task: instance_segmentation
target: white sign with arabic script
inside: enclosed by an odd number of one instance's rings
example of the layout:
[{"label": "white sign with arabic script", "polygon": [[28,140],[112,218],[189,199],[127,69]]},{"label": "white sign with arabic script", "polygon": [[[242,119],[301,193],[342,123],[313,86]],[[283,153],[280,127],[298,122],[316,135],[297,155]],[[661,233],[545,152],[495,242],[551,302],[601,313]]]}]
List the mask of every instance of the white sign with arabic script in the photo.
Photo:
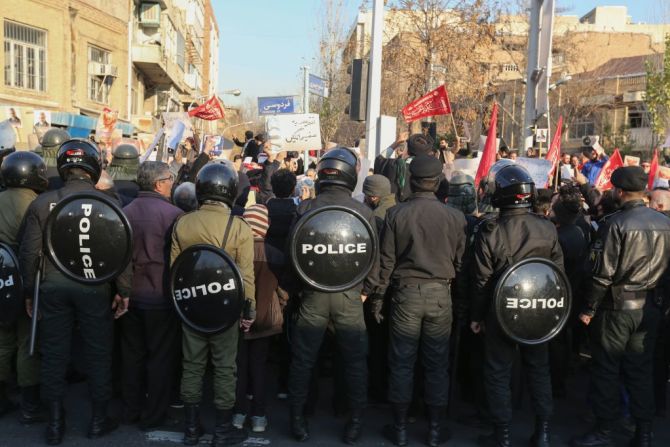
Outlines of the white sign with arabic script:
[{"label": "white sign with arabic script", "polygon": [[292,114],[290,115],[279,115],[271,116],[266,118],[266,129],[274,151],[300,151],[321,149],[320,123],[318,114]]}]

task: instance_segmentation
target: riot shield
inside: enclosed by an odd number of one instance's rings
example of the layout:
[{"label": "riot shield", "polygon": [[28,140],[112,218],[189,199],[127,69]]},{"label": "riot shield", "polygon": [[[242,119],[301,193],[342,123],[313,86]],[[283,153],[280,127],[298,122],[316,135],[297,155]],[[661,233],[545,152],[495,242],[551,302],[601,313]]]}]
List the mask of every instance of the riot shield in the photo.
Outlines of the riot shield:
[{"label": "riot shield", "polygon": [[509,338],[520,344],[531,345],[547,342],[560,332],[570,316],[571,302],[571,289],[566,276],[560,268],[550,260],[539,258],[528,258],[512,265],[505,270],[495,286],[494,303],[495,315],[502,330]]},{"label": "riot shield", "polygon": [[317,290],[330,293],[349,290],[364,280],[373,266],[377,255],[378,243],[376,232],[367,220],[356,211],[342,206],[328,206],[310,211],[299,220],[290,236],[290,254],[292,264],[299,278],[308,286]]},{"label": "riot shield", "polygon": [[111,198],[96,192],[84,192],[67,196],[57,203],[48,216],[45,233],[47,255],[58,270],[71,279],[83,284],[92,285],[108,282],[121,274],[128,264],[132,255],[132,230],[129,222],[122,210]]},{"label": "riot shield", "polygon": [[243,279],[238,267],[225,251],[212,245],[200,244],[190,247],[182,252],[175,260],[172,266],[170,274],[170,291],[176,311],[184,323],[194,330],[205,333],[215,333],[228,329],[239,320],[245,299]]},{"label": "riot shield", "polygon": [[23,285],[17,258],[12,249],[4,243],[0,243],[0,322],[7,323],[13,323],[24,309]]}]

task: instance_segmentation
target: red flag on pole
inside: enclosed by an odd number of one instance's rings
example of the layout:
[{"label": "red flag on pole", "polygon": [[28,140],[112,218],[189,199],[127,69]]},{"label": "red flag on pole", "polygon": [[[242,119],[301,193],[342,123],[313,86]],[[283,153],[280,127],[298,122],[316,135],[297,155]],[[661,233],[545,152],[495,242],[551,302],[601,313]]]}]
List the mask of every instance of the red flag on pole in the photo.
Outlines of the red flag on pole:
[{"label": "red flag on pole", "polygon": [[[561,130],[563,127],[563,116],[558,116],[558,122],[556,125],[556,132],[554,132],[554,136],[551,140],[551,146],[549,146],[549,151],[547,154],[546,159],[551,162],[551,168],[549,172],[550,177],[552,172],[556,175],[558,175],[558,161],[561,156]],[[544,186],[549,186],[548,184]]]},{"label": "red flag on pole", "polygon": [[192,117],[194,116],[209,121],[216,120],[224,118],[224,111],[220,101],[216,95],[213,95],[208,101],[201,105],[195,108],[188,111],[188,115]]},{"label": "red flag on pole", "polygon": [[449,114],[451,113],[451,108],[446,88],[443,84],[427,94],[405,106],[402,110],[403,118],[409,123],[426,117]]},{"label": "red flag on pole", "polygon": [[618,149],[615,149],[613,154],[605,164],[601,170],[596,180],[594,187],[603,191],[611,189],[613,186],[610,181],[612,173],[617,169],[624,166],[623,161]]},{"label": "red flag on pole", "polygon": [[658,149],[655,149],[653,157],[650,166],[648,181],[648,190],[653,190],[654,185],[658,171],[659,166],[658,163]]},{"label": "red flag on pole", "polygon": [[491,115],[491,117],[485,145],[481,160],[477,170],[475,181],[475,187],[478,187],[481,179],[485,177],[496,160],[497,147],[497,138],[496,138],[498,107],[497,103],[494,103]]},{"label": "red flag on pole", "polygon": [[560,157],[561,145],[561,134],[563,118],[560,116],[557,123],[557,127],[551,142],[550,148],[546,156],[546,160],[552,161],[552,171],[553,171]]}]

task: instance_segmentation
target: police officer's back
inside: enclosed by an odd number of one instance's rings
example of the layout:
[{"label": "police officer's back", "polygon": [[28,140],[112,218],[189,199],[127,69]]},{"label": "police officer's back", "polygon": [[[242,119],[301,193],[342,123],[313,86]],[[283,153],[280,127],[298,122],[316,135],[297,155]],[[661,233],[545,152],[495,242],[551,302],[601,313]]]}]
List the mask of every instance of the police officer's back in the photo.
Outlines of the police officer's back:
[{"label": "police officer's back", "polygon": [[[387,212],[381,239],[379,295],[375,298],[383,296],[387,288],[391,288],[389,357],[389,401],[393,404],[394,424],[386,427],[386,434],[397,446],[407,445],[407,411],[412,398],[415,365],[420,345],[425,378],[425,400],[428,410],[429,428],[426,443],[434,447],[446,441],[446,433],[442,426],[442,413],[447,406],[449,342],[452,319],[450,284],[459,272],[466,241],[466,221],[462,212],[446,206],[435,197],[443,167],[437,158],[425,155],[414,157],[410,166],[412,195],[405,201],[391,208]],[[376,305],[376,314],[382,309]]]},{"label": "police officer's back", "polygon": [[[491,205],[500,209],[499,216],[483,221],[475,239],[473,271],[474,291],[471,312],[471,329],[478,334],[485,324],[484,336],[486,340],[484,374],[486,391],[491,415],[495,430],[493,434],[479,439],[484,446],[506,447],[510,445],[510,426],[512,415],[510,384],[511,371],[517,345],[503,333],[496,319],[491,304],[495,284],[505,269],[526,258],[537,257],[552,261],[563,270],[563,258],[555,227],[549,220],[529,212],[535,193],[534,182],[526,170],[518,165],[508,165],[500,168],[495,174]],[[524,361],[528,368],[528,377],[536,415],[536,428],[531,440],[531,446],[544,447],[549,445],[549,420],[553,410],[547,344],[519,347]]]},{"label": "police officer's back", "polygon": [[[304,441],[310,438],[303,412],[307,397],[312,372],[327,325],[332,321],[342,356],[347,383],[347,394],[352,414],[344,430],[343,441],[353,444],[360,435],[362,423],[362,412],[367,402],[367,366],[366,361],[367,339],[361,295],[367,296],[375,290],[379,259],[375,259],[375,266],[363,283],[343,292],[333,293],[321,292],[305,286],[292,337],[292,361],[290,366],[289,389],[291,404],[291,432],[297,440]],[[359,213],[375,228],[374,213],[364,204],[354,200],[351,195],[356,185],[358,159],[352,151],[346,148],[335,148],[326,153],[318,163],[318,192],[316,198],[302,202],[297,210],[298,218],[313,210],[332,205],[344,206]]]},{"label": "police officer's back", "polygon": [[640,167],[617,168],[610,179],[614,187],[614,196],[621,205],[620,209],[601,221],[598,236],[592,248],[593,275],[586,290],[585,305],[580,311],[583,324],[589,325],[592,335],[592,350],[591,385],[593,408],[597,421],[596,426],[587,434],[572,441],[572,445],[580,447],[606,445],[611,444],[611,435],[619,417],[619,389],[621,376],[630,396],[630,412],[636,423],[636,433],[630,444],[634,447],[649,447],[653,441],[652,420],[654,416],[654,404],[652,380],[654,347],[661,318],[661,307],[667,294],[668,268],[670,263],[667,254],[670,249],[670,219],[661,213],[646,207],[644,201],[648,177]]},{"label": "police officer's back", "polygon": [[[71,336],[75,320],[85,341],[84,357],[87,362],[93,410],[93,414],[88,432],[89,438],[97,438],[115,429],[119,423],[107,417],[107,405],[112,396],[111,372],[112,340],[111,288],[109,284],[92,286],[79,284],[66,277],[56,269],[49,259],[43,258],[44,269],[41,284],[34,284],[36,271],[39,267],[44,242],[43,238],[47,218],[53,206],[68,195],[80,192],[95,192],[95,185],[101,173],[101,158],[96,146],[88,140],[73,139],[62,143],[57,154],[57,169],[65,184],[61,189],[45,192],[32,202],[26,214],[24,231],[20,246],[19,256],[27,299],[32,299],[34,287],[40,287],[40,334],[42,361],[42,397],[49,405],[49,417],[46,436],[48,444],[60,444],[65,430],[65,417],[62,404],[66,391],[65,375],[70,359]],[[118,300],[129,295],[129,278],[123,277],[116,280]]]},{"label": "police officer's back", "polygon": [[[5,384],[10,378],[14,354],[16,354],[17,381],[21,389],[21,421],[26,425],[40,420],[38,412],[40,406],[39,391],[39,357],[29,355],[29,348],[30,321],[26,313],[22,311],[13,321],[0,321],[0,415],[14,408],[5,393]],[[48,187],[45,164],[38,155],[30,152],[13,152],[2,161],[0,172],[4,185],[7,189],[0,192],[0,242],[9,245],[15,252],[18,250],[19,232],[25,213],[33,200]]]},{"label": "police officer's back", "polygon": [[120,195],[132,199],[136,198],[139,192],[139,186],[137,183],[137,172],[139,168],[139,153],[137,149],[134,145],[125,143],[118,146],[114,149],[111,163],[106,170],[114,181],[115,188]]},{"label": "police officer's back", "polygon": [[[254,257],[253,234],[248,224],[240,218],[231,214],[231,209],[237,196],[238,178],[235,169],[225,164],[213,163],[205,166],[198,173],[196,179],[196,195],[201,207],[197,210],[183,215],[176,223],[172,234],[171,259],[172,264],[181,252],[196,244],[206,244],[225,249],[241,272],[249,311],[242,323],[245,331],[251,326],[255,309]],[[232,425],[232,410],[235,403],[236,380],[235,373],[239,328],[236,324],[221,332],[210,334],[198,332],[183,324],[183,369],[181,387],[181,397],[185,405],[185,429],[184,444],[196,446],[202,434],[199,415],[199,407],[202,396],[202,382],[210,354],[214,370],[214,403],[216,410],[216,426],[212,443],[217,447],[236,444],[246,440],[246,432]],[[240,318],[236,314],[235,323]]]}]

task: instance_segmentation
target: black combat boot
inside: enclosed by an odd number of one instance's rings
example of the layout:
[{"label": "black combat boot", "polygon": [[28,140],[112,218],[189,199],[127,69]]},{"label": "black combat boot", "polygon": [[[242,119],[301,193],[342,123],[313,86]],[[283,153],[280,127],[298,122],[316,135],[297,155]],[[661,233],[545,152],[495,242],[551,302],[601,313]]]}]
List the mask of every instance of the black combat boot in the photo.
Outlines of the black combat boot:
[{"label": "black combat boot", "polygon": [[234,427],[232,423],[232,410],[220,410],[216,409],[216,423],[214,436],[212,440],[212,445],[215,447],[224,447],[239,444],[245,441],[248,437],[246,430]]},{"label": "black combat boot", "polygon": [[186,445],[197,445],[201,436],[203,435],[203,429],[200,421],[199,412],[199,404],[184,404],[185,418],[184,438],[183,443]]},{"label": "black combat boot", "polygon": [[290,412],[290,427],[291,433],[296,441],[303,442],[309,440],[309,435],[308,426],[304,414],[302,406],[292,406]]},{"label": "black combat boot", "polygon": [[363,410],[359,408],[360,409],[352,409],[350,417],[345,427],[343,435],[343,442],[351,445],[355,444],[361,434],[362,428],[362,420]]},{"label": "black combat boot", "polygon": [[46,443],[49,445],[58,445],[62,443],[65,430],[65,413],[61,401],[51,401],[48,405],[48,420],[46,430]]},{"label": "black combat boot", "polygon": [[41,410],[39,390],[39,385],[30,386],[21,388],[22,399],[21,404],[21,411],[20,422],[25,425],[29,425],[33,423],[44,422],[45,418]]},{"label": "black combat boot", "polygon": [[483,447],[511,447],[511,442],[510,429],[508,424],[501,425],[495,425],[494,432],[488,435],[480,436],[478,439],[478,444]]},{"label": "black combat boot", "polygon": [[607,424],[600,421],[593,429],[584,435],[579,437],[573,438],[571,442],[571,447],[608,447],[613,445],[611,441],[611,435],[612,431],[611,424]]},{"label": "black combat boot", "polygon": [[93,402],[92,409],[92,416],[87,435],[88,439],[95,439],[103,436],[117,429],[119,425],[118,421],[107,416],[107,406],[108,402]]},{"label": "black combat boot", "polygon": [[651,421],[637,421],[636,426],[635,434],[633,438],[630,442],[630,447],[651,447],[652,443],[653,436],[652,429],[652,425]]},{"label": "black combat boot", "polygon": [[408,404],[396,404],[394,403],[392,407],[393,409],[393,413],[394,423],[390,425],[386,425],[384,428],[384,436],[394,444],[399,447],[406,446],[408,442],[407,435],[407,420]]},{"label": "black combat boot", "polygon": [[533,434],[530,439],[530,447],[550,447],[550,426],[549,421],[544,419],[538,418],[535,424],[535,430]]},{"label": "black combat boot", "polygon": [[444,413],[444,407],[438,406],[428,406],[428,412],[429,428],[426,440],[426,444],[430,447],[437,447],[446,442],[449,438],[448,430],[444,427],[442,418]]}]

